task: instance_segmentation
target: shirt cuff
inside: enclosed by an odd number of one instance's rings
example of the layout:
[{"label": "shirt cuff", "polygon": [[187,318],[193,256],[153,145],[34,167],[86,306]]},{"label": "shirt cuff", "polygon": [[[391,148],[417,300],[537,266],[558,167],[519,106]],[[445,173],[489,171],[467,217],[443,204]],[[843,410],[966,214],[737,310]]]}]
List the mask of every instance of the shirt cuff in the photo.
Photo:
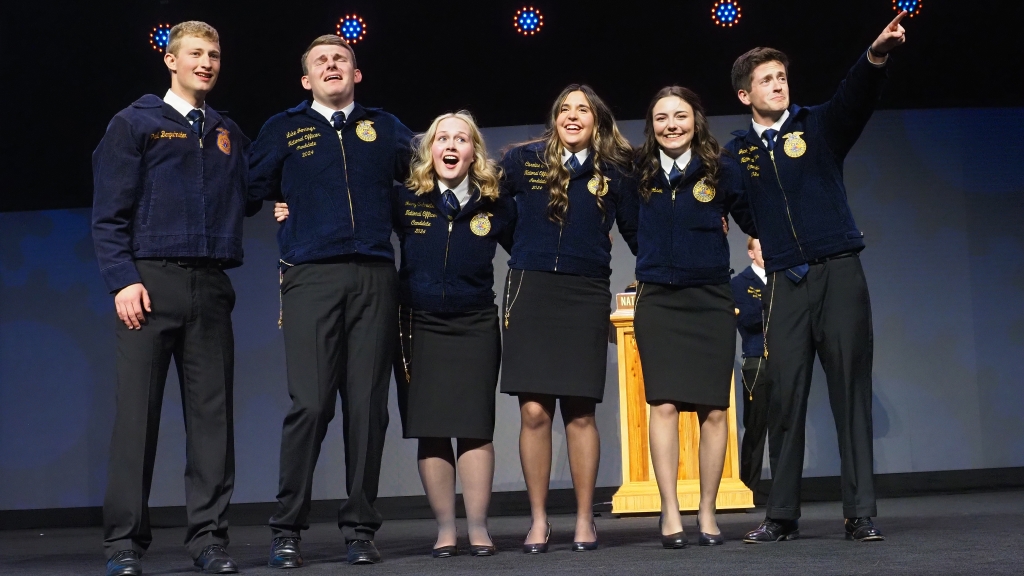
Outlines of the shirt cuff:
[{"label": "shirt cuff", "polygon": [[132,284],[141,283],[141,278],[133,260],[112,265],[102,270],[101,274],[108,289],[112,294],[118,292],[123,288]]}]

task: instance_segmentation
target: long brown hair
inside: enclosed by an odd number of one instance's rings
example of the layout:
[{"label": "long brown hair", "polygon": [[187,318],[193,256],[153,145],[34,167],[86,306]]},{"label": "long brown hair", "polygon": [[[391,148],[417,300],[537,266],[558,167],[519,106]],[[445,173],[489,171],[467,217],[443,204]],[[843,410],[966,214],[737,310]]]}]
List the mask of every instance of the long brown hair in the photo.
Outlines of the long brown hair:
[{"label": "long brown hair", "polygon": [[667,86],[658,91],[652,100],[646,113],[644,133],[645,141],[636,154],[636,165],[640,171],[639,190],[645,202],[650,199],[652,185],[656,181],[660,168],[660,147],[656,139],[653,124],[653,112],[656,105],[662,98],[677,97],[688,103],[692,107],[694,115],[694,131],[690,146],[692,153],[701,159],[705,173],[704,180],[707,185],[714,188],[717,183],[720,156],[722,149],[717,141],[711,133],[704,109],[698,96],[692,90],[679,86]]},{"label": "long brown hair", "polygon": [[[589,86],[584,84],[571,84],[564,88],[556,99],[550,111],[545,131],[541,137],[528,143],[545,142],[545,150],[543,156],[550,196],[548,207],[548,218],[558,224],[564,224],[568,208],[568,186],[571,174],[561,161],[563,146],[557,132],[557,120],[562,106],[569,94],[576,91],[582,92],[590,105],[595,121],[592,137],[589,145],[594,173],[601,186],[607,187],[607,180],[603,173],[602,164],[611,164],[623,171],[630,170],[632,150],[628,142],[618,130],[611,110]],[[605,210],[601,196],[596,196],[596,202],[603,214]]]}]

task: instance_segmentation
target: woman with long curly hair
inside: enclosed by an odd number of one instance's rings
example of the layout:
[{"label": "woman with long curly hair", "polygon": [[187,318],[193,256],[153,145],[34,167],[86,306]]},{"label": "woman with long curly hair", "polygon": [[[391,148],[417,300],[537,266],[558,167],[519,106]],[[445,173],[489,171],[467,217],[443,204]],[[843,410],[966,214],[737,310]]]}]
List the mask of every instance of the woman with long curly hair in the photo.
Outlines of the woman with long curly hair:
[{"label": "woman with long curly hair", "polygon": [[614,221],[628,244],[635,247],[635,224],[621,218],[621,203],[631,201],[627,180],[632,150],[617,128],[611,111],[589,86],[573,84],[565,88],[554,102],[543,137],[511,149],[501,161],[505,185],[516,201],[518,216],[506,282],[503,318],[502,392],[518,396],[521,414],[520,455],[531,506],[532,524],[523,546],[524,553],[546,553],[550,531],[546,510],[552,455],[552,421],[557,402],[565,425],[570,469],[577,500],[577,516],[572,549],[578,552],[597,548],[596,527],[593,522],[592,502],[601,449],[595,419],[596,403],[604,399],[610,303],[610,230]]},{"label": "woman with long curly hair", "polygon": [[677,477],[679,458],[679,411],[696,412],[700,426],[699,462],[701,495],[697,523],[700,545],[715,545],[724,542],[715,519],[715,505],[724,465],[728,434],[726,411],[728,407],[736,331],[735,308],[730,285],[730,263],[726,219],[730,213],[743,230],[755,236],[752,218],[738,182],[737,163],[724,154],[712,134],[698,96],[688,89],[673,85],[657,92],[646,113],[644,145],[636,152],[637,202],[628,206],[637,211],[638,241],[636,276],[638,282],[634,326],[642,367],[646,399],[650,406],[649,440],[654,470],[661,497],[661,541],[666,548],[683,548],[687,543],[679,512]]},{"label": "woman with long curly hair", "polygon": [[[499,368],[501,343],[493,283],[493,260],[498,243],[509,251],[516,210],[510,196],[500,194],[498,169],[489,159],[479,130],[470,113],[462,111],[437,117],[421,139],[412,161],[410,176],[404,186],[396,187],[392,202],[396,231],[401,243],[401,263],[399,272],[400,342],[395,371],[404,438],[418,438],[418,462],[422,483],[438,524],[438,535],[432,553],[435,558],[457,555],[455,478],[457,469],[462,482],[471,555],[494,555],[495,549],[487,531],[487,514],[494,468],[493,434],[495,418],[495,394]],[[453,452],[451,439],[457,439],[457,450]]]}]

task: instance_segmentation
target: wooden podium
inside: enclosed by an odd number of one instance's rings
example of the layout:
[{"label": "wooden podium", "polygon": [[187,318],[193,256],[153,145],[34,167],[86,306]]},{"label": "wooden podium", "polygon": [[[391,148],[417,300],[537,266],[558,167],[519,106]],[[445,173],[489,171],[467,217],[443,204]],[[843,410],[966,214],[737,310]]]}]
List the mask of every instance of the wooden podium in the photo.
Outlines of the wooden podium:
[{"label": "wooden podium", "polygon": [[[619,380],[619,411],[623,483],[613,497],[612,514],[631,514],[660,513],[661,504],[652,464],[648,440],[649,407],[646,402],[640,359],[636,343],[633,324],[633,293],[616,295],[616,312],[610,316],[616,334]],[[700,502],[698,449],[700,432],[696,413],[684,412],[680,414],[679,431],[680,462],[677,479],[677,491],[680,510],[697,510]],[[736,414],[734,405],[735,383],[733,377],[728,413],[728,438],[726,458],[717,503],[717,510],[754,508],[753,495],[740,479],[739,470]]]}]

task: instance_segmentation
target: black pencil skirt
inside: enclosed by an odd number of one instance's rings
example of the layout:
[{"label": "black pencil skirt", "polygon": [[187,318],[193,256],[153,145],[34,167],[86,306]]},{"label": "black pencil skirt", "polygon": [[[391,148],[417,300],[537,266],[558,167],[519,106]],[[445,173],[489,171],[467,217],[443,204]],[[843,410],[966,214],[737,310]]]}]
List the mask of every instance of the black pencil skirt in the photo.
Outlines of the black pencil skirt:
[{"label": "black pencil skirt", "polygon": [[504,310],[501,391],[507,394],[543,394],[561,397],[588,397],[602,402],[605,386],[611,296],[608,279],[537,271],[510,270],[506,280]]},{"label": "black pencil skirt", "polygon": [[[646,399],[648,403],[670,401],[684,404],[726,407],[730,404],[729,392],[736,345],[736,321],[734,300],[728,283],[690,287],[678,287],[642,282],[638,288],[634,325],[636,339],[642,367]],[[683,410],[692,410],[693,406],[684,406]]]},{"label": "black pencil skirt", "polygon": [[493,438],[495,418],[495,395],[501,355],[501,344],[496,305],[483,310],[460,313],[434,313],[400,308],[400,348],[395,355],[395,373],[404,438],[468,438],[489,440]]}]

